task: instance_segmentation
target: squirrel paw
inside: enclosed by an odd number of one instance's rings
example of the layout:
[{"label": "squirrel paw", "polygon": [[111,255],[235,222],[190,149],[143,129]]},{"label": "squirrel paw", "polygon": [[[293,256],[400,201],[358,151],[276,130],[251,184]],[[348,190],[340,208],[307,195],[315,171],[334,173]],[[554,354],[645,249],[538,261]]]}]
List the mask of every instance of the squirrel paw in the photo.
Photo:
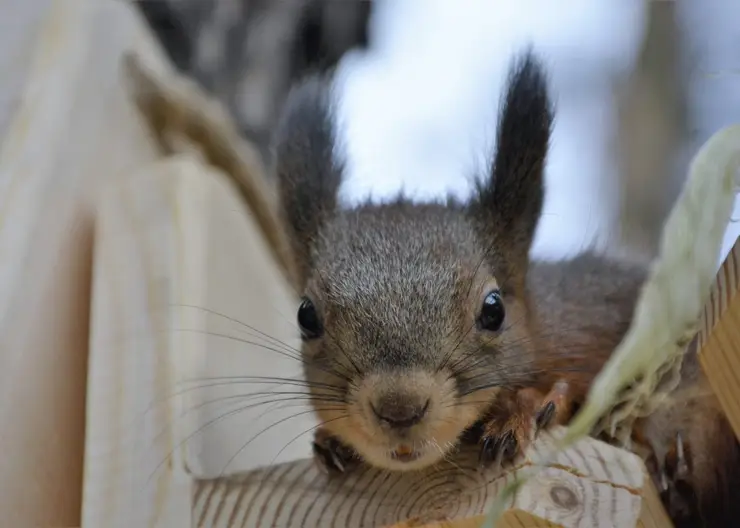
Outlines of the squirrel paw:
[{"label": "squirrel paw", "polygon": [[344,473],[350,470],[359,463],[359,456],[350,448],[341,443],[337,438],[328,433],[324,429],[320,429],[316,432],[313,444],[313,450],[314,458],[320,468],[326,473],[331,475]]},{"label": "squirrel paw", "polygon": [[658,488],[661,500],[667,512],[677,525],[695,526],[698,521],[698,501],[691,482],[691,460],[690,447],[683,439],[680,433],[677,433],[674,441],[669,448],[662,463],[652,456],[646,461],[646,466]]},{"label": "squirrel paw", "polygon": [[496,409],[490,418],[484,422],[480,443],[481,447],[479,459],[482,466],[498,465],[508,465],[521,455],[540,432],[557,423],[562,423],[567,406],[567,383],[558,381],[544,398],[535,389],[524,389],[516,393],[514,400],[507,407],[506,412],[507,416],[502,416],[500,409]]}]

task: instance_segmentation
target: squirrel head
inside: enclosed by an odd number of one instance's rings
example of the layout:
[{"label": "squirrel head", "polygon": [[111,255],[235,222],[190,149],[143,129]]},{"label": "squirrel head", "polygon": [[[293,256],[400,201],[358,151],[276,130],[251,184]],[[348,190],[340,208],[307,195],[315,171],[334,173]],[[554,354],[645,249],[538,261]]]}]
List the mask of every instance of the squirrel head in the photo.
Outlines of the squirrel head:
[{"label": "squirrel head", "polygon": [[312,77],[296,87],[288,97],[276,137],[275,170],[283,212],[299,269],[297,287],[303,298],[296,315],[303,339],[302,357],[314,407],[325,428],[359,453],[370,464],[391,469],[415,469],[439,461],[489,406],[497,391],[523,385],[531,366],[534,343],[529,329],[533,319],[527,301],[528,254],[542,208],[544,193],[543,173],[552,127],[553,113],[542,68],[530,51],[517,58],[511,69],[499,115],[496,148],[472,197],[465,203],[414,204],[401,197],[396,202],[342,209],[337,202],[343,169],[335,155],[331,77]]}]

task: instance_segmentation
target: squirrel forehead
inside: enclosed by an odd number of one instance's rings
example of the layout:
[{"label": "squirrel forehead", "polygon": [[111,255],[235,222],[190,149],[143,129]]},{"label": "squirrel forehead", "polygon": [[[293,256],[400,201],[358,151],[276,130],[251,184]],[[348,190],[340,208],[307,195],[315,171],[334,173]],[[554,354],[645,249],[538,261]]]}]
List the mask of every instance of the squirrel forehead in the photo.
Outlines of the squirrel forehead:
[{"label": "squirrel forehead", "polygon": [[462,213],[444,207],[403,205],[368,207],[341,213],[325,226],[314,262],[323,287],[331,297],[350,302],[365,300],[374,301],[390,296],[409,304],[420,302],[435,304],[447,300],[453,301],[469,293],[471,284],[481,277],[485,280],[491,278],[491,271],[483,258],[482,246],[476,236],[473,228]]}]

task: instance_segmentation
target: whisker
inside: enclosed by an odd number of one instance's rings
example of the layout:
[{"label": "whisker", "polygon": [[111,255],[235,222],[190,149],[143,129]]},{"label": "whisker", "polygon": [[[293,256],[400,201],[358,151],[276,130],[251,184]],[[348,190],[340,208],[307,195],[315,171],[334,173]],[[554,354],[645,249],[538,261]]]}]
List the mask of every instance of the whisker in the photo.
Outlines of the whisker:
[{"label": "whisker", "polygon": [[[229,417],[243,412],[253,407],[253,405],[247,405],[227,412],[219,416],[208,421],[196,430],[188,435],[175,446],[168,456],[163,459],[154,469],[152,473],[148,477],[146,481],[148,483],[151,479],[159,470],[173,455],[180,448],[197,434]],[[305,411],[281,420],[280,424],[288,419],[314,412],[313,408],[312,410]],[[160,433],[154,437],[154,442],[160,437],[162,433]]]},{"label": "whisker", "polygon": [[244,344],[260,347],[266,350],[276,352],[282,356],[302,362],[303,360],[297,352],[289,351],[261,342],[249,340],[244,338],[220,332],[216,332],[211,330],[182,328],[173,328],[172,331],[176,332],[191,333],[204,335],[208,335],[238,342]]},{"label": "whisker", "polygon": [[321,382],[313,381],[301,378],[288,378],[273,376],[212,376],[210,377],[201,377],[188,380],[182,380],[177,384],[189,384],[193,383],[208,382],[202,385],[194,387],[190,387],[185,390],[194,390],[200,388],[205,388],[223,385],[256,384],[267,384],[304,386],[308,388],[324,388],[328,389],[343,390],[342,386]]},{"label": "whisker", "polygon": [[200,306],[181,303],[174,303],[170,306],[176,306],[198,310],[208,313],[237,324],[242,327],[246,328],[271,341],[284,347],[288,350],[293,352],[300,353],[300,350],[284,342],[279,339],[235,318],[222,313],[215,310]]},{"label": "whisker", "polygon": [[306,361],[303,357],[293,355],[281,349],[273,347],[257,342],[241,338],[228,334],[206,330],[194,329],[173,329],[173,331],[198,334],[207,335],[258,347],[270,351],[274,352],[280,355],[297,361],[311,368],[316,368],[322,370],[327,373],[341,378],[345,381],[350,382],[351,378],[336,371],[322,369],[317,365],[311,362]]},{"label": "whisker", "polygon": [[[318,397],[296,392],[283,392],[277,393],[264,392],[260,393],[256,393],[232,395],[210,399],[193,406],[189,408],[180,415],[182,417],[197,410],[212,404],[226,402],[233,400],[252,400],[260,397],[273,396],[290,396],[285,398],[265,401],[255,403],[254,406],[263,405],[268,405],[271,403],[305,401],[312,403],[319,402],[337,403],[344,404],[345,400],[341,398],[330,399],[325,397]],[[304,396],[302,399],[298,396]]]},{"label": "whisker", "polygon": [[153,411],[154,408],[175,398],[197,390],[203,390],[216,387],[255,384],[253,385],[272,384],[277,388],[284,385],[318,389],[335,392],[338,395],[346,393],[346,389],[341,386],[318,382],[314,382],[303,379],[299,379],[265,376],[219,376],[215,377],[198,378],[191,380],[182,380],[175,385],[187,385],[193,383],[199,383],[199,385],[186,387],[154,400],[150,404],[143,412],[144,416]]},{"label": "whisker", "polygon": [[[303,411],[279,420],[278,421],[263,429],[258,433],[254,435],[233,455],[229,459],[225,465],[220,472],[222,476],[225,470],[238,455],[252,442],[266,432],[290,419],[292,419],[302,415],[315,412],[312,408],[311,410]],[[322,409],[317,410],[334,410],[332,409]]]},{"label": "whisker", "polygon": [[329,423],[337,421],[341,419],[348,419],[350,415],[346,414],[329,420],[324,421],[317,425],[313,426],[297,435],[290,440],[273,458],[270,463],[271,466],[275,461],[282,453],[286,449],[293,443],[304,435],[322,427]]}]

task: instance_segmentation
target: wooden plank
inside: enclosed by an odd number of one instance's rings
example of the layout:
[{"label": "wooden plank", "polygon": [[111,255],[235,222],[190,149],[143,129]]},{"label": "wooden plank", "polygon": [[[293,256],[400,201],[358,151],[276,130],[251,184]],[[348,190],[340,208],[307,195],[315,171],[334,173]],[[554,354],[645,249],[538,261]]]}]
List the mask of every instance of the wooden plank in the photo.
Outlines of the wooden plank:
[{"label": "wooden plank", "polygon": [[[430,526],[451,521],[469,523],[486,512],[500,488],[530,464],[529,459],[507,472],[483,471],[477,467],[475,450],[466,450],[451,462],[425,471],[408,473],[388,473],[366,468],[333,481],[316,469],[310,461],[301,461],[260,470],[245,475],[198,482],[194,496],[195,526],[219,528],[233,525],[297,527],[302,526]],[[579,527],[608,526],[636,526],[641,509],[641,495],[645,482],[641,461],[634,455],[591,439],[586,439],[560,456],[520,490],[500,526],[556,526]],[[543,438],[536,448],[547,448],[551,439]]]},{"label": "wooden plank", "polygon": [[93,225],[92,198],[99,184],[123,176],[133,166],[153,160],[155,152],[119,83],[118,58],[122,49],[133,48],[143,52],[151,44],[123,3],[112,0],[7,0],[2,2],[3,26],[0,59],[4,74],[0,96],[0,309],[0,420],[4,455],[0,461],[0,526],[72,526],[80,524],[85,432],[85,392],[87,372],[89,297]]},{"label": "wooden plank", "polygon": [[[219,474],[226,458],[239,451],[246,433],[279,416],[279,410],[259,418],[262,409],[224,421],[223,426],[201,431],[202,426],[225,412],[202,404],[210,399],[228,398],[218,388],[244,398],[244,388],[229,382],[212,388],[207,381],[213,377],[268,372],[278,376],[297,366],[295,361],[242,343],[238,329],[223,328],[224,320],[197,307],[251,321],[273,337],[287,339],[284,321],[275,314],[288,313],[294,304],[255,222],[250,218],[233,181],[199,163],[197,156],[182,155],[153,164],[107,190],[100,198],[96,227],[88,409],[84,526],[190,526],[192,474]],[[278,447],[284,446],[285,431],[276,427],[233,462],[238,467],[262,466],[274,459]],[[202,391],[190,391],[186,382],[207,378]],[[301,457],[311,452],[308,443],[294,443]],[[288,430],[291,436],[307,427],[300,421]],[[296,458],[296,452],[286,448],[281,456]]]},{"label": "wooden plank", "polygon": [[740,288],[740,237],[725,259],[718,273],[705,307],[698,336],[698,358],[710,384],[718,399],[729,422],[738,438],[740,438],[740,296],[737,292]]},{"label": "wooden plank", "polygon": [[47,18],[51,4],[51,0],[38,0],[32,3],[21,0],[5,0],[2,5],[3,13],[12,13],[13,24],[3,24],[2,43],[0,50],[0,67],[6,74],[3,79],[2,86],[0,90],[0,137],[4,137],[16,111],[23,94],[38,46],[40,33],[44,31],[44,22]]},{"label": "wooden plank", "polygon": [[[637,528],[672,528],[673,525],[665,511],[657,491],[650,480],[646,478],[642,492],[642,506],[637,524]],[[523,510],[509,510],[504,513],[498,523],[496,528],[533,528],[556,527],[563,526],[541,519]],[[426,525],[422,528],[480,528],[485,520],[485,516],[478,516],[470,518]],[[393,528],[413,528],[413,524],[403,523]]]},{"label": "wooden plank", "polygon": [[[650,480],[646,478],[644,487],[642,491],[642,506],[637,524],[638,528],[669,528],[673,526],[663,506],[657,491]],[[498,523],[496,528],[534,528],[562,526],[544,520],[522,510],[509,510],[504,513]],[[480,528],[485,520],[485,515],[458,520],[424,525],[424,528]],[[423,528],[407,523],[402,523],[392,528]]]},{"label": "wooden plank", "polygon": [[638,525],[641,528],[671,528],[673,524],[668,515],[663,505],[659,495],[651,479],[646,477],[646,480],[642,495],[643,499]]},{"label": "wooden plank", "polygon": [[[167,308],[173,287],[181,278],[171,263],[171,241],[177,234],[166,230],[174,224],[156,225],[141,212],[142,207],[154,215],[159,207],[168,215],[175,200],[163,181],[170,175],[167,170],[155,165],[156,176],[145,170],[101,195],[96,219],[87,412],[85,487],[82,525],[86,527],[107,526],[122,528],[126,526],[189,526],[189,479],[180,460],[168,459],[173,452],[172,411],[169,405],[153,405],[163,394],[156,389],[167,386],[174,370],[168,355],[173,337],[167,331]],[[138,194],[132,202],[129,192],[131,183],[149,192]],[[160,471],[154,472],[161,461],[165,463]],[[140,229],[152,230],[142,234]]]}]

